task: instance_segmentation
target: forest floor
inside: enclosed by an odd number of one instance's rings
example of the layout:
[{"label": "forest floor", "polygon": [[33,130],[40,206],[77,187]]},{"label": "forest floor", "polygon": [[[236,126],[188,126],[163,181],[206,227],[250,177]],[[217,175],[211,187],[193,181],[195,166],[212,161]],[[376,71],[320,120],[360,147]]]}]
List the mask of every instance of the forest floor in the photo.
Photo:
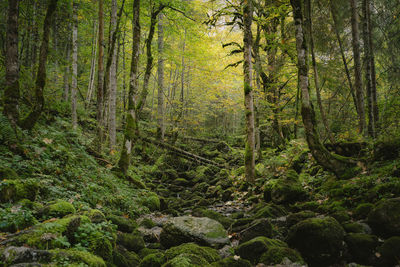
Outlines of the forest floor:
[{"label": "forest floor", "polygon": [[0,117],[0,266],[251,266],[394,266],[400,264],[400,157],[397,143],[381,143],[372,147],[352,143],[332,145],[335,151],[344,155],[363,157],[367,167],[358,176],[345,180],[338,179],[315,163],[302,140],[293,140],[283,149],[265,149],[256,166],[256,182],[249,184],[244,180],[243,155],[240,141],[227,139],[223,142],[187,141],[179,139],[172,145],[178,148],[211,160],[225,167],[205,166],[177,156],[151,144],[136,145],[129,177],[122,177],[112,170],[113,164],[118,157],[118,151],[108,151],[102,155],[94,153],[91,148],[90,123],[73,132],[63,118],[50,117],[35,128],[32,133],[14,132],[4,117]]}]

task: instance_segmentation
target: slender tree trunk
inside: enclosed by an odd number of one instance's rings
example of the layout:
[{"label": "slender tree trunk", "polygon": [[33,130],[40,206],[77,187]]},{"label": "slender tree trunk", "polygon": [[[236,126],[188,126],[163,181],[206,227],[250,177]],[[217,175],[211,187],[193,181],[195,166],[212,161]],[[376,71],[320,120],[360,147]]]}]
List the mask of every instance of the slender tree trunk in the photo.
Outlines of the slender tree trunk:
[{"label": "slender tree trunk", "polygon": [[350,91],[351,93],[355,108],[356,108],[357,114],[359,114],[359,113],[356,96],[354,90],[350,74],[350,71],[348,67],[347,61],[345,56],[343,44],[339,33],[337,17],[336,16],[336,12],[337,12],[334,6],[334,4],[332,0],[330,0],[330,10],[333,21],[333,26],[337,40],[338,40],[341,56],[345,70],[346,76],[349,86]]},{"label": "slender tree trunk", "polygon": [[33,42],[31,56],[32,56],[31,61],[31,73],[33,78],[35,74],[36,61],[37,59],[37,43],[39,42],[38,23],[37,24],[38,18],[38,3],[37,1],[33,1],[33,9],[32,36]]},{"label": "slender tree trunk", "polygon": [[90,74],[89,78],[88,89],[86,99],[86,106],[89,106],[90,104],[93,92],[96,69],[96,65],[97,43],[98,36],[97,25],[96,19],[93,23],[93,37],[92,44],[91,63]]},{"label": "slender tree trunk", "polygon": [[158,88],[157,101],[158,99],[157,106],[157,137],[163,140],[165,132],[164,119],[164,57],[163,53],[164,49],[164,43],[163,20],[163,15],[164,14],[160,13],[158,23],[158,71],[157,69],[158,75]]},{"label": "slender tree trunk", "polygon": [[145,104],[148,93],[148,86],[151,72],[153,65],[152,45],[152,41],[154,36],[155,28],[157,21],[157,17],[164,7],[165,6],[161,5],[156,9],[154,5],[152,8],[151,17],[150,27],[148,37],[146,40],[146,51],[147,61],[146,66],[143,83],[143,88],[138,101],[137,105],[137,110],[140,112],[143,108]]},{"label": "slender tree trunk", "polygon": [[4,96],[4,107],[3,112],[5,116],[9,119],[11,123],[14,127],[18,124],[19,120],[19,101],[20,95],[19,88],[18,45],[18,5],[19,1],[9,0],[7,27],[6,44],[6,76]]},{"label": "slender tree trunk", "polygon": [[123,77],[123,81],[122,100],[123,103],[122,108],[122,122],[123,126],[124,126],[126,110],[126,65],[125,56],[126,58],[125,49],[125,44],[126,30],[124,30],[124,34],[122,44],[122,59]]},{"label": "slender tree trunk", "polygon": [[310,98],[309,88],[308,67],[307,58],[308,50],[304,32],[304,23],[302,9],[302,1],[294,0],[290,0],[291,4],[293,8],[293,12],[295,27],[296,44],[298,61],[298,85],[301,91],[301,110],[307,143],[312,154],[318,163],[325,168],[333,172],[338,176],[343,178],[347,178],[353,174],[353,171],[354,163],[349,159],[331,154],[328,151],[321,142],[316,128],[315,113]]},{"label": "slender tree trunk", "polygon": [[71,105],[72,121],[72,125],[75,130],[77,126],[77,85],[78,63],[78,44],[77,40],[78,36],[78,3],[74,1],[73,6],[73,18],[72,41],[72,71],[71,94]]},{"label": "slender tree trunk", "polygon": [[354,77],[355,79],[354,84],[355,92],[358,108],[359,131],[362,135],[365,130],[365,118],[364,97],[362,85],[361,66],[361,61],[359,33],[359,21],[357,9],[357,0],[349,0],[351,7],[351,13],[352,35],[352,41],[354,60]]},{"label": "slender tree trunk", "polygon": [[70,78],[69,80],[70,72],[70,46],[69,41],[67,41],[66,50],[66,65],[64,71],[64,83],[63,98],[64,102],[68,102],[69,98],[70,86]]},{"label": "slender tree trunk", "polygon": [[179,118],[182,119],[183,119],[184,104],[184,91],[185,73],[185,58],[186,40],[186,28],[184,31],[184,35],[182,47],[181,69],[181,84],[180,103],[180,109]]},{"label": "slender tree trunk", "polygon": [[320,90],[319,78],[314,49],[313,27],[312,24],[312,11],[311,0],[306,0],[307,4],[308,12],[306,12],[307,16],[308,23],[309,29],[310,47],[312,59],[312,63],[314,74],[314,80],[316,92],[317,99],[317,103],[319,108],[322,121],[325,128],[325,131],[328,138],[332,144],[335,142],[332,136],[328,122],[325,113],[322,103],[321,95]]},{"label": "slender tree trunk", "polygon": [[138,132],[137,111],[136,107],[137,103],[136,98],[138,90],[138,65],[139,61],[140,41],[140,0],[134,0],[133,5],[133,32],[132,41],[133,45],[132,52],[131,68],[129,88],[128,103],[128,107],[126,116],[126,120],[123,145],[120,158],[118,164],[121,171],[125,174],[127,173],[130,164],[130,160],[133,142],[137,140]]},{"label": "slender tree trunk", "polygon": [[104,138],[103,133],[103,116],[104,88],[103,89],[104,81],[104,68],[103,64],[104,50],[104,35],[103,0],[99,0],[98,13],[99,24],[98,37],[98,52],[99,50],[98,59],[98,70],[97,93],[97,110],[96,114],[97,124],[97,148],[100,152]]},{"label": "slender tree trunk", "polygon": [[52,26],[53,26],[52,30],[53,36],[53,47],[54,53],[56,56],[56,58],[54,62],[54,68],[53,79],[54,87],[58,88],[57,84],[58,82],[58,55],[57,46],[58,48],[57,41],[57,25],[56,21],[54,21]]},{"label": "slender tree trunk", "polygon": [[255,178],[255,152],[254,154],[255,146],[254,119],[253,89],[252,88],[252,57],[251,53],[252,49],[252,35],[251,28],[253,17],[253,8],[251,0],[243,0],[243,16],[244,36],[243,40],[244,44],[244,85],[245,107],[246,131],[245,156],[244,158],[245,168],[245,177],[248,182],[254,182]]},{"label": "slender tree trunk", "polygon": [[39,61],[39,65],[36,78],[35,87],[35,102],[32,110],[24,120],[20,123],[22,128],[29,130],[32,129],[39,118],[43,110],[44,106],[44,97],[43,93],[46,82],[46,64],[48,52],[49,40],[49,36],[51,24],[52,16],[56,9],[57,5],[57,0],[50,0],[45,17],[43,25],[43,35],[41,44],[40,48]]},{"label": "slender tree trunk", "polygon": [[[261,84],[260,77],[262,69],[261,63],[260,52],[259,52],[261,37],[261,29],[260,25],[257,25],[257,31],[256,38],[254,43],[253,50],[255,61],[256,84],[257,88],[257,92],[258,94],[261,90]],[[256,144],[255,149],[256,149],[255,153],[257,153],[259,161],[262,157],[261,148],[261,143],[260,128],[259,130],[260,124],[260,116],[259,103],[256,99],[255,108],[255,140]],[[257,93],[256,98],[257,100],[259,97]]]},{"label": "slender tree trunk", "polygon": [[[116,144],[116,104],[117,82],[117,48],[118,47],[114,46],[114,50],[111,51],[112,55],[112,60],[110,74],[110,87],[109,110],[109,127],[110,145],[110,149],[114,149]],[[112,36],[117,29],[116,27],[117,21],[117,0],[112,0],[112,4],[111,19],[112,30],[111,34]]]}]

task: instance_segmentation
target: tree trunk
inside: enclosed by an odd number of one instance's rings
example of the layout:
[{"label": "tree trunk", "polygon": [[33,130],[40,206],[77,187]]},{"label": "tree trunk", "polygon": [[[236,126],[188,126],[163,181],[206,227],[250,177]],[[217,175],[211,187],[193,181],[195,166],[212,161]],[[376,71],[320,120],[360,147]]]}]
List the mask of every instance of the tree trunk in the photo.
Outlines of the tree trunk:
[{"label": "tree trunk", "polygon": [[341,56],[345,70],[346,76],[349,86],[355,108],[356,108],[357,114],[359,114],[356,96],[354,90],[353,85],[351,80],[350,71],[348,67],[347,61],[345,56],[343,44],[339,33],[338,27],[338,23],[336,15],[336,9],[334,8],[334,4],[332,0],[330,0],[330,11],[332,16],[333,22],[333,28],[335,32],[336,37],[338,41],[340,50]]},{"label": "tree trunk", "polygon": [[93,92],[95,76],[96,69],[96,65],[97,43],[98,35],[96,19],[93,23],[93,35],[92,46],[91,61],[90,74],[89,78],[88,89],[86,99],[86,106],[89,106],[90,104]]},{"label": "tree trunk", "polygon": [[357,9],[357,0],[349,0],[351,7],[351,14],[352,36],[352,41],[354,61],[354,79],[355,77],[354,86],[355,92],[358,109],[359,133],[363,134],[365,130],[365,118],[364,97],[362,85],[361,68],[360,41],[359,38],[359,21]]},{"label": "tree trunk", "polygon": [[[110,149],[114,149],[116,144],[116,104],[117,82],[117,48],[118,47],[114,46],[114,50],[112,52],[112,58],[110,74],[110,87],[109,110],[109,127],[110,145]],[[112,36],[117,29],[116,27],[117,21],[117,0],[112,0],[111,23],[112,30],[111,34]]]},{"label": "tree trunk", "polygon": [[143,108],[145,104],[148,93],[148,88],[149,80],[151,72],[153,65],[152,44],[152,41],[154,36],[155,28],[157,21],[157,17],[164,7],[165,6],[161,5],[156,9],[154,5],[152,8],[151,15],[151,19],[149,32],[148,37],[146,40],[146,51],[147,61],[146,66],[143,83],[143,88],[138,101],[137,106],[137,110],[140,112]]},{"label": "tree trunk", "polygon": [[13,126],[17,126],[19,119],[19,107],[18,109],[20,95],[19,88],[19,78],[18,55],[18,6],[19,1],[9,0],[9,4],[7,25],[6,46],[6,76],[4,96],[4,108],[3,110],[4,114],[10,121]]},{"label": "tree trunk", "polygon": [[182,47],[181,69],[181,84],[180,103],[180,108],[179,119],[183,120],[184,106],[184,91],[185,73],[185,57],[186,39],[186,28],[184,31],[184,35]]},{"label": "tree trunk", "polygon": [[307,16],[306,20],[308,20],[309,33],[311,54],[312,58],[312,63],[314,74],[314,80],[316,92],[317,99],[317,103],[319,108],[322,121],[325,128],[326,134],[328,138],[332,144],[335,142],[332,136],[328,122],[325,113],[322,103],[321,95],[320,91],[319,78],[318,71],[316,63],[316,59],[314,49],[313,27],[312,24],[312,11],[311,0],[305,0],[307,1],[307,5],[308,11],[306,12]]},{"label": "tree trunk", "polygon": [[163,21],[163,14],[161,13],[159,14],[158,29],[158,71],[157,69],[158,75],[158,88],[157,101],[158,99],[157,106],[157,137],[163,140],[165,132],[164,119],[164,54],[163,56],[164,48],[164,44]]},{"label": "tree trunk", "polygon": [[71,93],[71,103],[72,123],[73,129],[76,129],[77,125],[77,85],[78,63],[78,45],[77,41],[78,35],[78,3],[74,1],[73,6],[73,18],[72,41],[72,70]]},{"label": "tree trunk", "polygon": [[40,48],[39,61],[39,65],[36,78],[35,87],[35,102],[32,110],[24,120],[20,123],[22,128],[29,130],[32,129],[39,118],[43,110],[44,106],[44,97],[43,93],[46,82],[46,64],[48,52],[49,38],[52,16],[56,9],[57,5],[57,0],[50,0],[45,17],[43,25],[43,35],[41,44]]},{"label": "tree trunk", "polygon": [[97,124],[97,148],[99,152],[102,146],[103,140],[103,114],[104,90],[103,86],[104,76],[104,68],[103,64],[104,50],[104,31],[103,4],[103,0],[99,0],[98,13],[99,24],[98,35],[98,70],[97,93],[97,110],[96,114]]},{"label": "tree trunk", "polygon": [[255,181],[255,155],[254,151],[255,147],[254,119],[253,89],[252,88],[252,57],[251,53],[252,49],[252,35],[251,28],[253,17],[253,8],[251,0],[243,0],[243,17],[244,35],[243,39],[244,45],[244,86],[245,108],[246,131],[245,154],[244,158],[245,168],[245,175],[246,181],[251,182]]},{"label": "tree trunk", "polygon": [[64,71],[64,83],[63,88],[64,86],[63,94],[63,98],[64,102],[68,102],[69,98],[70,86],[69,80],[70,72],[70,63],[69,65],[70,59],[70,46],[69,41],[67,41],[66,50],[66,65]]},{"label": "tree trunk", "polygon": [[296,44],[298,61],[298,85],[301,91],[301,111],[307,143],[312,154],[318,163],[325,168],[333,172],[338,176],[343,178],[347,178],[353,174],[352,170],[354,169],[354,163],[349,159],[332,154],[327,150],[321,142],[316,128],[315,113],[310,99],[309,86],[307,56],[307,43],[305,39],[303,15],[302,10],[302,1],[294,0],[290,0],[291,4],[293,8],[293,12],[295,27]]},{"label": "tree trunk", "polygon": [[137,103],[136,98],[138,90],[138,69],[140,46],[140,0],[134,0],[133,5],[133,29],[132,44],[133,42],[132,53],[131,68],[129,88],[128,101],[128,106],[127,111],[123,145],[120,158],[118,164],[121,171],[125,174],[127,173],[130,164],[130,160],[133,142],[137,139],[138,135],[138,131],[137,112],[136,107]]}]

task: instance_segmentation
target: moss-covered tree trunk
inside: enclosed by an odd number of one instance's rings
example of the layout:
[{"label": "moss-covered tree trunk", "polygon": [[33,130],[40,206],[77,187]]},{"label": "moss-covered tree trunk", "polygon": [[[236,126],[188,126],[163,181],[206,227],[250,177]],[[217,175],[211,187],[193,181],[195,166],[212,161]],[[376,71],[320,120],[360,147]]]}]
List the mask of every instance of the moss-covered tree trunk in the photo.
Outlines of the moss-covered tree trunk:
[{"label": "moss-covered tree trunk", "polygon": [[35,101],[32,110],[24,120],[22,120],[20,124],[22,128],[29,130],[32,129],[39,118],[43,110],[44,106],[44,95],[43,93],[46,82],[46,64],[48,53],[49,40],[49,36],[51,25],[52,16],[56,9],[57,5],[57,0],[50,0],[48,6],[45,17],[43,25],[43,35],[41,44],[40,48],[39,59],[39,65],[36,77],[35,88]]},{"label": "moss-covered tree trunk", "polygon": [[19,88],[19,77],[18,54],[18,5],[19,1],[9,0],[8,17],[7,23],[6,46],[6,76],[4,98],[4,107],[3,111],[5,115],[10,121],[14,126],[18,124],[19,118],[19,112],[18,107],[20,95]]},{"label": "moss-covered tree trunk", "polygon": [[78,33],[78,3],[74,1],[73,6],[73,18],[72,41],[72,71],[71,94],[71,105],[72,121],[72,125],[74,129],[77,127],[77,86],[78,64],[78,45],[77,41]]},{"label": "moss-covered tree trunk", "polygon": [[293,13],[295,25],[295,32],[297,52],[298,62],[298,84],[301,94],[301,111],[306,138],[310,151],[318,163],[326,169],[332,171],[339,177],[346,178],[352,175],[352,171],[354,170],[355,164],[351,159],[346,158],[330,153],[321,142],[316,127],[315,113],[310,98],[309,86],[308,69],[307,56],[308,52],[307,43],[305,39],[302,1],[296,0],[290,0],[293,9]]},{"label": "moss-covered tree trunk", "polygon": [[244,0],[243,5],[244,39],[243,37],[244,45],[244,86],[245,108],[246,131],[245,154],[244,158],[245,168],[245,177],[248,182],[253,182],[255,178],[255,140],[254,117],[253,88],[252,90],[252,33],[251,28],[253,16],[253,8],[251,0]]},{"label": "moss-covered tree trunk", "polygon": [[129,87],[128,100],[128,105],[127,110],[123,145],[120,158],[118,164],[121,171],[126,174],[130,164],[130,160],[133,142],[137,139],[138,132],[137,111],[136,107],[137,103],[136,99],[138,90],[138,69],[140,46],[140,0],[134,0],[133,5],[133,30],[132,43],[133,41],[132,54],[131,67]]}]

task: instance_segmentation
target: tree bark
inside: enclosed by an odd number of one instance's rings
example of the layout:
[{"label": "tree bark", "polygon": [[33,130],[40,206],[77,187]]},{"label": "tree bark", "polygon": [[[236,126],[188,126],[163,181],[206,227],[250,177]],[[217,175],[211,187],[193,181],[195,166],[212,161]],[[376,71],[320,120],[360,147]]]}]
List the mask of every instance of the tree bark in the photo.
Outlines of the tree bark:
[{"label": "tree bark", "polygon": [[146,66],[143,83],[143,88],[138,101],[137,106],[137,110],[140,112],[143,108],[145,104],[148,93],[148,86],[151,72],[153,65],[152,45],[152,41],[154,36],[155,28],[157,21],[158,14],[161,12],[164,7],[164,5],[160,4],[157,9],[154,5],[153,8],[152,6],[150,27],[148,36],[146,40],[146,51],[147,61]]},{"label": "tree bark", "polygon": [[69,41],[67,41],[66,50],[66,65],[64,71],[64,83],[63,88],[64,86],[63,94],[63,98],[64,102],[68,102],[69,98],[70,86],[70,78],[69,80],[70,72],[70,63],[69,65],[70,59],[70,46]]},{"label": "tree bark", "polygon": [[19,74],[18,51],[18,5],[19,1],[13,0],[9,0],[8,16],[7,23],[6,48],[6,76],[4,96],[4,106],[3,113],[9,120],[14,127],[18,124],[19,120],[19,100],[20,96],[19,85]]},{"label": "tree bark", "polygon": [[158,23],[158,71],[157,69],[158,75],[158,84],[157,101],[158,99],[157,106],[157,137],[163,140],[165,132],[164,119],[164,59],[164,53],[163,55],[164,47],[164,43],[163,20],[163,15],[164,14],[160,13]]},{"label": "tree bark", "polygon": [[359,21],[357,9],[357,0],[349,0],[351,7],[351,14],[352,36],[352,40],[354,63],[354,86],[356,98],[356,102],[358,107],[359,133],[363,134],[365,130],[365,117],[364,98],[363,87],[362,89],[361,61],[359,33]]},{"label": "tree bark", "polygon": [[49,40],[49,36],[51,24],[52,16],[56,9],[57,5],[57,0],[50,0],[46,13],[43,25],[43,35],[41,44],[40,48],[39,61],[39,65],[36,77],[35,88],[35,102],[31,111],[25,119],[20,122],[21,127],[28,130],[32,129],[39,118],[43,110],[44,106],[44,97],[43,93],[46,82],[46,64],[48,52]]},{"label": "tree bark", "polygon": [[244,160],[245,166],[245,177],[247,182],[254,182],[255,178],[255,155],[254,151],[255,149],[254,114],[253,94],[252,83],[252,33],[251,28],[253,17],[253,8],[251,0],[243,0],[243,29],[244,33],[243,37],[244,49],[244,86],[245,108],[246,131],[245,152]]},{"label": "tree bark", "polygon": [[321,119],[325,128],[326,134],[328,138],[332,144],[335,142],[332,136],[328,122],[325,113],[322,103],[321,95],[320,90],[319,78],[314,49],[313,27],[312,24],[312,11],[311,0],[305,0],[307,1],[307,5],[308,11],[306,12],[307,16],[306,20],[308,20],[309,34],[309,38],[312,61],[312,63],[314,74],[314,81],[317,99],[317,103],[320,111]]},{"label": "tree bark", "polygon": [[89,78],[88,89],[86,99],[86,106],[89,106],[90,104],[93,92],[95,76],[96,69],[96,65],[97,43],[98,35],[96,19],[93,23],[93,37],[92,46],[91,61],[90,74]]},{"label": "tree bark", "polygon": [[312,154],[318,163],[326,169],[334,173],[339,177],[344,178],[348,178],[354,173],[350,170],[354,170],[355,165],[356,164],[349,159],[332,154],[327,150],[320,140],[316,127],[315,113],[310,98],[309,88],[308,67],[307,58],[308,50],[304,32],[304,24],[302,6],[302,1],[294,0],[290,0],[293,10],[293,14],[295,26],[296,45],[298,61],[298,83],[301,93],[301,111],[307,143]]},{"label": "tree bark", "polygon": [[137,109],[136,108],[137,104],[138,80],[137,82],[138,74],[138,69],[140,46],[140,0],[134,0],[133,5],[133,29],[132,44],[133,42],[132,53],[131,68],[129,85],[128,102],[124,135],[123,145],[120,158],[118,164],[120,170],[126,175],[130,164],[130,160],[133,142],[137,140],[138,134]]},{"label": "tree bark", "polygon": [[78,3],[74,1],[73,6],[73,18],[72,41],[72,70],[71,93],[71,103],[72,123],[73,129],[76,129],[77,125],[77,85],[78,63],[78,45],[77,41],[78,35]]},{"label": "tree bark", "polygon": [[[110,87],[109,110],[109,127],[110,145],[110,149],[114,149],[116,144],[116,103],[117,81],[117,47],[115,46],[112,52],[112,58],[110,74]],[[117,0],[112,0],[111,22],[112,30],[111,34],[112,36],[117,29],[116,27],[117,21]]]},{"label": "tree bark", "polygon": [[97,126],[97,148],[99,152],[102,146],[103,140],[103,117],[104,111],[103,113],[104,91],[103,85],[104,79],[104,68],[103,64],[104,50],[104,31],[103,4],[103,0],[99,0],[98,11],[99,26],[98,33],[98,70],[97,93],[97,108],[96,112]]}]

